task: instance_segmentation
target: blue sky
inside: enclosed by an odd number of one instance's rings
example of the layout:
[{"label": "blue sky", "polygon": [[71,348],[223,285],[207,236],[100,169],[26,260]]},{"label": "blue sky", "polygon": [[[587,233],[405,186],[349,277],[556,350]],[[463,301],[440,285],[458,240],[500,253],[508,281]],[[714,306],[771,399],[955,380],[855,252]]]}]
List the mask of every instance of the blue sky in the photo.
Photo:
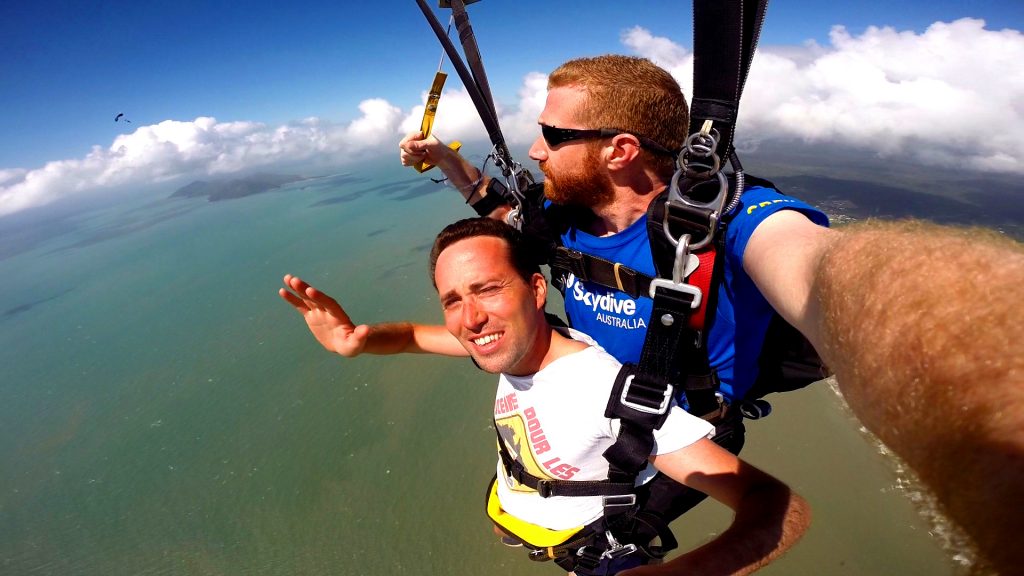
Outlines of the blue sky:
[{"label": "blue sky", "polygon": [[[254,122],[270,129],[313,118],[324,125],[345,126],[367,115],[360,103],[377,99],[406,115],[415,115],[440,57],[440,48],[413,0],[366,2],[307,2],[287,7],[278,2],[157,2],[11,1],[0,6],[0,72],[5,81],[0,97],[0,204],[9,200],[4,191],[51,161],[84,161],[95,145],[107,151],[118,137],[169,120],[189,123],[200,117],[215,118],[218,124],[240,123],[234,132]],[[685,73],[668,61],[690,49],[690,4],[659,0],[630,3],[485,0],[469,6],[495,95],[509,113],[520,107],[528,73],[545,73],[569,57],[610,52],[632,53],[653,57],[660,52],[653,39],[669,41],[678,51],[661,59],[684,84]],[[968,16],[986,21],[956,36],[963,52],[976,49],[971,33],[1016,47],[1024,24],[1024,4],[1017,0],[963,2],[788,2],[778,0],[770,5],[761,47],[786,55],[785,46],[805,55],[791,60],[801,66],[826,51],[839,51],[829,30],[841,24],[863,55],[875,40],[864,35],[869,26],[894,27],[888,58],[897,66],[903,57],[900,34],[927,45],[924,33],[936,22],[950,23]],[[1004,95],[1012,112],[1024,94]],[[122,111],[133,124],[114,123],[114,116]],[[368,128],[349,125],[348,137]],[[1003,92],[1021,87],[1013,77]],[[974,69],[967,63],[959,64],[960,75]],[[453,73],[447,89],[460,88]],[[637,26],[650,41],[637,40]],[[381,140],[397,141],[398,131]],[[633,29],[633,45],[623,39]],[[148,134],[151,143],[165,137]],[[119,146],[136,146],[126,139]]]}]

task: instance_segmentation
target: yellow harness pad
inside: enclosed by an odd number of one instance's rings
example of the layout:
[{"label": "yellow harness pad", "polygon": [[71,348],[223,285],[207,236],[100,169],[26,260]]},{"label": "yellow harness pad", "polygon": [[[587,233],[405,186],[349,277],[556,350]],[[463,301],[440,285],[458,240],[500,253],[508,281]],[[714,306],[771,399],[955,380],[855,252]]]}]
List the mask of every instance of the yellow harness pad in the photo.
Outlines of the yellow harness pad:
[{"label": "yellow harness pad", "polygon": [[493,479],[491,483],[487,500],[487,513],[491,520],[509,534],[513,535],[528,545],[535,548],[546,548],[560,545],[568,541],[585,527],[582,526],[563,530],[552,530],[524,521],[503,510],[497,495],[497,479]]}]

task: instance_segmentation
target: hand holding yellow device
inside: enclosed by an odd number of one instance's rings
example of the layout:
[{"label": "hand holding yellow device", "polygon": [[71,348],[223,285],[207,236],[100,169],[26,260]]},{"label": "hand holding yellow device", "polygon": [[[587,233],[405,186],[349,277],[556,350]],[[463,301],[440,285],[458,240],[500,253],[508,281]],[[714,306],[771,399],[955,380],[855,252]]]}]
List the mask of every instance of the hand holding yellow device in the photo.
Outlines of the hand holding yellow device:
[{"label": "hand holding yellow device", "polygon": [[[430,136],[435,117],[438,104],[447,75],[439,70],[435,75],[428,97],[421,125],[421,131],[425,139]],[[423,173],[435,166],[431,163],[425,161],[417,163],[413,166],[418,172]],[[453,141],[447,146],[457,152],[461,147],[461,143],[457,141]]]}]

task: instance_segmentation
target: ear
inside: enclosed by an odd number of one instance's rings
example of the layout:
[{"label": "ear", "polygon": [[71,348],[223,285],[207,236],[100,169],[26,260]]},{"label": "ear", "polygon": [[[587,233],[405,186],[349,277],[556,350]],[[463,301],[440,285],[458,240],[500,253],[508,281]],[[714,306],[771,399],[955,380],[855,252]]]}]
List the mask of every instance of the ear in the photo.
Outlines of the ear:
[{"label": "ear", "polygon": [[538,273],[534,273],[531,278],[530,285],[535,297],[535,303],[538,309],[544,309],[546,304],[547,286],[548,286],[547,281],[543,274]]},{"label": "ear", "polygon": [[610,146],[606,148],[607,151],[606,162],[610,170],[620,170],[630,165],[639,155],[641,149],[639,140],[631,134],[622,133],[617,135],[612,138]]}]

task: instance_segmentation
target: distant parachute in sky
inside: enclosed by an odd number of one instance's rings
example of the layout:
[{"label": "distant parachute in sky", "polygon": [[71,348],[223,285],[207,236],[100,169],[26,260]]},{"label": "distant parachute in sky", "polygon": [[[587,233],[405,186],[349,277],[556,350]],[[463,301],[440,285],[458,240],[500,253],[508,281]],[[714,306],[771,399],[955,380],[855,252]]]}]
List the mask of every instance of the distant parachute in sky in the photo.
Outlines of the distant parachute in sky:
[{"label": "distant parachute in sky", "polygon": [[132,122],[128,119],[124,117],[124,113],[118,113],[113,121],[117,122],[122,120],[127,123],[131,123]]}]

